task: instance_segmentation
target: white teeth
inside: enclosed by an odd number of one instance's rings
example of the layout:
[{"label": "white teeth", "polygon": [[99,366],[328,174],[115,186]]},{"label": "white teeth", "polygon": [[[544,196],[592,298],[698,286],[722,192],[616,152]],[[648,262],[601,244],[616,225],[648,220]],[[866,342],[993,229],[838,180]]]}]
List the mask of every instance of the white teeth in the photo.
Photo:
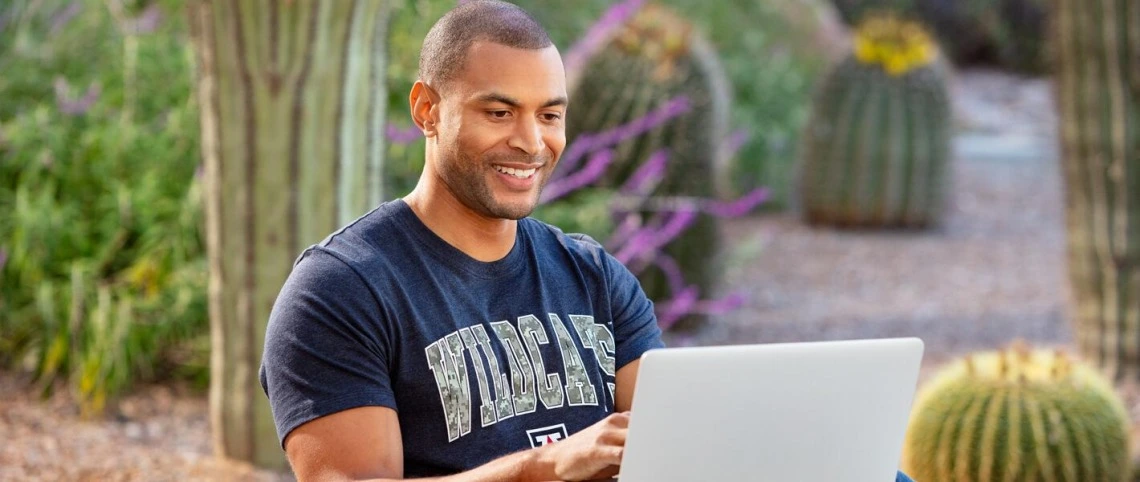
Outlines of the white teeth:
[{"label": "white teeth", "polygon": [[500,172],[510,175],[517,178],[523,179],[528,178],[536,172],[536,168],[526,169],[524,170],[511,168],[497,165],[493,167]]}]

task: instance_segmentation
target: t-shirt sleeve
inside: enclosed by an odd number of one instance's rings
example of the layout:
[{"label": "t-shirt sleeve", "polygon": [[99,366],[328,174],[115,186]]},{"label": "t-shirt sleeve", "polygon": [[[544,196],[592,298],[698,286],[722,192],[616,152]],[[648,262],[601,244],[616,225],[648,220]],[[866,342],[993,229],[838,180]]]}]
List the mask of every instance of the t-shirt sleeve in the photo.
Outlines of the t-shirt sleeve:
[{"label": "t-shirt sleeve", "polygon": [[640,358],[643,353],[652,349],[664,347],[659,326],[654,311],[653,303],[645,294],[637,278],[622,264],[610,254],[604,253],[602,257],[609,286],[610,296],[610,309],[614,325],[616,348],[615,364],[618,369]]},{"label": "t-shirt sleeve", "polygon": [[279,440],[283,445],[285,437],[298,426],[317,418],[355,407],[376,405],[397,408],[389,377],[389,350],[386,341],[379,301],[355,270],[334,255],[318,248],[311,248],[298,260],[278,296],[269,317],[260,372],[260,382],[269,400]]}]

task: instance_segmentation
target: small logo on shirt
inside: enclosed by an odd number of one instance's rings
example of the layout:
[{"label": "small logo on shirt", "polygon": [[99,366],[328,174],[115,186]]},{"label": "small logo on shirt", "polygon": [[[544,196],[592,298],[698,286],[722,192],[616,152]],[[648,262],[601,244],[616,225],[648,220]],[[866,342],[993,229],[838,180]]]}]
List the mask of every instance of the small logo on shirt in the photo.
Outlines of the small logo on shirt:
[{"label": "small logo on shirt", "polygon": [[564,424],[557,425],[529,430],[527,432],[528,437],[533,448],[544,446],[568,437],[567,429]]}]

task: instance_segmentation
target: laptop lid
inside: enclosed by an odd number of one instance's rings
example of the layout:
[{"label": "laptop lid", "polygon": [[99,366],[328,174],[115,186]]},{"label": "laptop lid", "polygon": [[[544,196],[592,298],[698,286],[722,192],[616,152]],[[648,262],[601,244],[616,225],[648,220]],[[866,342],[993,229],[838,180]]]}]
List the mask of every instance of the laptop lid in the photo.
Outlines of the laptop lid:
[{"label": "laptop lid", "polygon": [[648,352],[642,357],[620,477],[620,482],[717,481],[805,481],[894,482],[925,344],[918,338],[888,339],[659,349]]}]

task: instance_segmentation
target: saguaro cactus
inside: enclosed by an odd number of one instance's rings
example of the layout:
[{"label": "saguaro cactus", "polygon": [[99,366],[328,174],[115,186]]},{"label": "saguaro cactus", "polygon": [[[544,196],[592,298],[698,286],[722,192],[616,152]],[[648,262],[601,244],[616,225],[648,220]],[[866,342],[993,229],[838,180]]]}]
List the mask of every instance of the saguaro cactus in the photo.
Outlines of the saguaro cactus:
[{"label": "saguaro cactus", "polygon": [[1117,381],[1140,382],[1140,219],[1140,131],[1140,2],[1121,0],[1061,0],[1056,3],[1057,88],[1065,190],[1069,282],[1074,302],[1075,331],[1079,349]]},{"label": "saguaro cactus", "polygon": [[1033,351],[1022,344],[999,352],[977,353],[951,364],[926,385],[917,397],[905,443],[904,468],[915,480],[971,482],[1009,481],[1120,482],[1129,478],[1129,418],[1123,404],[1108,381],[1092,367],[1071,359],[1062,353],[1039,350]]},{"label": "saguaro cactus", "polygon": [[260,2],[199,0],[189,6],[198,66],[197,94],[201,108],[202,149],[205,162],[206,210],[212,347],[210,405],[217,454],[270,466],[285,465],[264,394],[260,393],[257,377],[266,323],[275,298],[299,252],[381,201],[381,166],[384,148],[386,39],[390,3],[386,0],[323,1],[313,0],[265,0]]},{"label": "saguaro cactus", "polygon": [[926,226],[937,222],[943,208],[949,151],[950,109],[943,73],[936,61],[937,51],[935,44],[917,24],[900,21],[893,17],[874,17],[862,24],[856,37],[854,53],[834,70],[824,82],[814,102],[813,113],[808,123],[801,166],[801,198],[804,214],[810,222],[860,226]]}]

